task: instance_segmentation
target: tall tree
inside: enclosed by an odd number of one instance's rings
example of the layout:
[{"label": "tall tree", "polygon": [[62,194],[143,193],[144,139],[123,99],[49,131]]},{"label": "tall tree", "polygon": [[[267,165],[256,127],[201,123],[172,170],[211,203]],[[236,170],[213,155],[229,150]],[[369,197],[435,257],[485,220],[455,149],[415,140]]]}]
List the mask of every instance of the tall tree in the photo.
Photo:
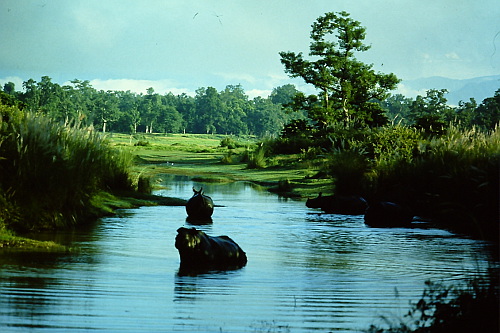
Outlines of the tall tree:
[{"label": "tall tree", "polygon": [[228,85],[219,95],[224,106],[221,120],[218,124],[218,131],[222,133],[231,134],[247,134],[248,130],[246,120],[247,115],[251,109],[252,105],[244,91],[241,85]]},{"label": "tall tree", "polygon": [[404,124],[408,124],[410,122],[409,118],[410,108],[413,101],[411,98],[408,98],[401,94],[395,94],[390,96],[385,100],[381,102],[382,107],[386,110],[387,115],[390,121],[395,122],[400,122]]},{"label": "tall tree", "polygon": [[430,134],[442,134],[446,127],[446,120],[450,113],[452,108],[447,105],[447,100],[444,95],[448,92],[446,89],[431,89],[426,92],[426,96],[417,96],[410,109],[410,116],[414,122],[414,126],[425,131]]},{"label": "tall tree", "polygon": [[289,104],[293,101],[294,96],[299,92],[293,84],[288,84],[274,88],[273,89],[269,97],[273,104],[280,104],[284,106],[288,105]]},{"label": "tall tree", "polygon": [[195,101],[196,109],[194,117],[193,130],[194,133],[217,133],[217,128],[216,126],[222,117],[222,111],[224,106],[216,89],[212,87],[200,88],[196,90],[196,94]]},{"label": "tall tree", "polygon": [[115,121],[119,118],[119,101],[116,95],[113,91],[106,91],[101,90],[98,93],[94,102],[94,113],[96,117],[95,119],[99,128],[100,126],[104,134],[107,130],[107,125]]},{"label": "tall tree", "polygon": [[302,53],[286,52],[280,52],[281,61],[285,67],[285,71],[292,77],[300,77],[322,92],[320,98],[323,103],[323,116],[312,120],[318,121],[321,127],[329,127],[333,122],[343,121],[345,125],[361,124],[374,126],[382,124],[387,121],[379,104],[372,100],[383,100],[388,96],[388,92],[396,87],[399,80],[394,74],[377,73],[372,69],[372,65],[365,64],[355,59],[355,52],[365,52],[371,47],[362,43],[365,38],[365,28],[357,21],[350,18],[347,12],[343,11],[338,13],[329,12],[317,19],[312,25],[310,49],[309,55],[317,60],[306,60]]},{"label": "tall tree", "polygon": [[482,102],[477,108],[474,115],[473,120],[474,124],[479,126],[485,130],[494,130],[495,126],[499,126],[500,122],[500,88],[495,93],[493,97],[486,98]]},{"label": "tall tree", "polygon": [[176,108],[181,115],[183,119],[182,126],[182,130],[185,134],[188,128],[190,131],[192,131],[195,116],[195,99],[187,94],[183,93],[183,94],[177,96]]}]

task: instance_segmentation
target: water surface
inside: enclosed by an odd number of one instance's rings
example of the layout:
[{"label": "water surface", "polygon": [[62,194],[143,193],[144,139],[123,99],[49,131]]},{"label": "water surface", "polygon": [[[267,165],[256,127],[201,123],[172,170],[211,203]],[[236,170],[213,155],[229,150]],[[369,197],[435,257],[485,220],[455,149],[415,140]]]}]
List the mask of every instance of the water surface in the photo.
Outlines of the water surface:
[{"label": "water surface", "polygon": [[[174,243],[177,228],[187,225],[185,207],[145,207],[121,212],[120,216],[104,218],[87,230],[57,234],[57,240],[82,249],[76,254],[29,254],[16,251],[0,252],[0,331],[44,331],[48,332],[89,331],[145,331],[262,332],[358,331],[380,322],[380,316],[398,318],[407,313],[410,301],[419,301],[426,280],[459,283],[469,277],[484,274],[491,260],[487,250],[488,244],[436,229],[383,229],[365,227],[362,216],[320,214],[317,210],[305,208],[304,202],[286,200],[243,182],[221,185],[203,184],[206,193],[220,206],[215,208],[212,225],[196,226],[211,235],[228,235],[240,245],[249,257],[247,266],[239,270],[190,276],[178,276],[179,258]],[[184,178],[165,176],[166,189],[158,194],[188,199],[192,194],[192,186],[202,186]]]}]

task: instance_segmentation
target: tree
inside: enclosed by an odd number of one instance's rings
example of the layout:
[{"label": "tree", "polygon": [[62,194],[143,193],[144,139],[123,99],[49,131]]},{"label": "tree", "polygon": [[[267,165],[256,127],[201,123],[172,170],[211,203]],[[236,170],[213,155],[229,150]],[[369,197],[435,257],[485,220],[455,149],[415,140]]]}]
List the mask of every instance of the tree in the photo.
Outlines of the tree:
[{"label": "tree", "polygon": [[404,124],[408,124],[410,116],[410,108],[413,101],[411,98],[408,98],[401,94],[390,95],[385,101],[381,102],[382,106],[386,111],[386,113],[390,121],[395,122],[400,122]]},{"label": "tree", "polygon": [[248,126],[250,133],[259,136],[266,136],[270,137],[277,136],[283,128],[285,122],[286,114],[283,112],[280,104],[274,104],[269,98],[265,99],[259,96],[253,99],[253,103],[254,107],[247,113]]},{"label": "tree", "polygon": [[252,108],[252,105],[244,91],[241,85],[228,85],[224,90],[220,92],[220,96],[221,100],[224,105],[221,121],[218,125],[219,126],[218,131],[222,133],[231,134],[247,134],[248,130],[246,122],[247,115]]},{"label": "tree", "polygon": [[183,94],[177,96],[176,105],[177,110],[181,115],[183,119],[182,128],[183,133],[186,133],[187,128],[193,128],[193,125],[195,117],[195,99],[187,94],[183,93]]},{"label": "tree", "polygon": [[16,91],[15,90],[15,84],[12,82],[8,82],[4,84],[4,86],[3,91],[8,94],[11,95],[15,95]]},{"label": "tree", "polygon": [[94,113],[96,117],[97,125],[102,128],[102,132],[105,133],[106,132],[108,123],[111,123],[115,121],[119,118],[119,101],[117,97],[114,92],[108,90],[107,92],[102,90],[98,92],[98,93],[94,102]]},{"label": "tree", "polygon": [[36,112],[39,110],[40,100],[40,93],[35,80],[31,79],[28,80],[23,82],[23,86],[25,91],[22,95],[22,101],[25,103],[27,111]]},{"label": "tree", "polygon": [[212,87],[200,88],[196,90],[195,104],[196,106],[194,117],[193,130],[194,133],[216,133],[218,123],[222,120],[223,109],[224,105],[216,89]]},{"label": "tree", "polygon": [[450,116],[448,120],[456,124],[462,128],[469,128],[473,126],[473,121],[474,113],[477,107],[477,103],[474,98],[470,98],[469,101],[464,102],[460,99],[458,107],[453,111],[455,112],[450,113]]},{"label": "tree", "polygon": [[492,130],[499,125],[500,121],[500,88],[495,92],[494,97],[484,99],[482,103],[476,108],[473,118],[473,123],[478,126],[485,130]]},{"label": "tree", "polygon": [[356,60],[354,53],[366,51],[371,47],[363,44],[365,37],[365,28],[361,26],[359,22],[350,18],[348,13],[343,11],[338,13],[329,12],[317,19],[312,25],[310,49],[309,55],[317,60],[305,60],[302,53],[286,52],[280,52],[281,61],[285,67],[285,71],[292,77],[300,77],[322,92],[320,98],[323,104],[322,116],[314,120],[318,122],[321,127],[328,127],[339,121],[343,121],[346,126],[355,124],[376,126],[382,124],[388,120],[384,118],[382,108],[374,100],[384,100],[387,96],[389,91],[395,88],[399,80],[394,74],[375,73],[371,66]]},{"label": "tree", "polygon": [[426,92],[426,96],[417,96],[410,108],[410,116],[414,123],[414,125],[417,129],[421,129],[430,134],[442,134],[446,128],[446,119],[452,111],[450,107],[447,104],[447,100],[444,96],[448,91],[445,89],[431,89]]},{"label": "tree", "polygon": [[273,104],[280,104],[283,106],[285,106],[289,104],[293,101],[293,97],[299,92],[293,84],[288,84],[274,88],[273,89],[269,97]]},{"label": "tree", "polygon": [[88,80],[83,81],[76,79],[70,81],[73,85],[75,94],[71,98],[75,107],[75,114],[78,122],[88,126],[92,124],[94,116],[93,112],[93,101],[97,93]]}]

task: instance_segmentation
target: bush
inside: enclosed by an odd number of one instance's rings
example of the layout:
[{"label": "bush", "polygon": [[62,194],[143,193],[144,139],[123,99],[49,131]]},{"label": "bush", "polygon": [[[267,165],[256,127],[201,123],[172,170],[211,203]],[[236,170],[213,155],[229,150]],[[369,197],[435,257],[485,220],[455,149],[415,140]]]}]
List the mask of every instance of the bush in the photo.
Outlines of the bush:
[{"label": "bush", "polygon": [[252,169],[256,169],[265,168],[266,166],[266,150],[265,146],[261,144],[254,152],[250,152],[248,153],[248,157],[247,168]]},{"label": "bush", "polygon": [[131,164],[131,157],[113,150],[99,133],[55,123],[46,117],[29,113],[16,123],[11,123],[9,129],[2,132],[0,140],[0,185],[4,191],[11,193],[13,202],[21,208],[22,216],[19,221],[11,221],[10,227],[19,230],[28,230],[60,227],[77,223],[77,218],[85,214],[90,198],[99,191],[106,191],[131,189],[132,185],[128,171]]},{"label": "bush", "polygon": [[221,159],[221,163],[224,164],[232,164],[234,162],[233,159],[233,154],[230,150],[228,153],[224,154],[222,158]]},{"label": "bush", "polygon": [[336,149],[331,156],[329,164],[329,174],[335,178],[335,192],[339,194],[363,194],[367,191],[364,187],[366,186],[365,174],[370,170],[371,163],[364,152],[359,150],[351,149],[346,150]]},{"label": "bush", "polygon": [[221,148],[222,147],[226,147],[229,149],[234,149],[238,147],[238,146],[236,142],[233,138],[229,137],[225,137],[227,138],[222,139],[220,143]]},{"label": "bush", "polygon": [[460,287],[447,286],[442,283],[434,283],[426,280],[426,286],[420,300],[412,306],[405,318],[397,322],[390,322],[387,318],[383,318],[390,327],[386,329],[372,325],[367,332],[372,333],[396,332],[405,333],[445,333],[449,332],[462,333],[477,332],[494,333],[499,332],[499,325],[498,314],[499,308],[498,279],[494,277],[494,281],[487,282],[476,279],[468,281],[467,285]]},{"label": "bush", "polygon": [[438,138],[433,138],[427,141],[422,141],[410,161],[403,156],[397,157],[393,156],[384,162],[379,161],[373,171],[374,178],[373,187],[374,195],[385,197],[392,195],[411,203],[418,214],[428,215],[445,226],[457,231],[485,237],[498,237],[499,178],[500,160],[500,132],[498,128],[489,134],[474,130],[460,131],[456,128],[450,128],[447,133]]}]

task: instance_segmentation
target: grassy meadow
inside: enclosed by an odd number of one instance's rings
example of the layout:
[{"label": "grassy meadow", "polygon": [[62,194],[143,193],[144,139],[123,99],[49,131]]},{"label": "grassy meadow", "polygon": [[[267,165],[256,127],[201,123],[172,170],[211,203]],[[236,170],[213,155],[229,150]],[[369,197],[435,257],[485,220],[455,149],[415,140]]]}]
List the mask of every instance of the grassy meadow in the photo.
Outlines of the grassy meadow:
[{"label": "grassy meadow", "polygon": [[250,136],[240,137],[234,137],[223,135],[197,134],[148,134],[130,135],[113,133],[107,137],[113,147],[119,148],[135,156],[133,172],[136,179],[141,175],[153,177],[158,174],[164,173],[190,176],[209,182],[251,181],[267,187],[288,197],[303,198],[317,195],[319,191],[331,192],[331,179],[319,179],[314,177],[327,162],[317,158],[313,163],[300,154],[265,156],[260,156],[264,164],[252,166],[252,158],[258,157],[258,151],[261,144],[256,138]]}]

